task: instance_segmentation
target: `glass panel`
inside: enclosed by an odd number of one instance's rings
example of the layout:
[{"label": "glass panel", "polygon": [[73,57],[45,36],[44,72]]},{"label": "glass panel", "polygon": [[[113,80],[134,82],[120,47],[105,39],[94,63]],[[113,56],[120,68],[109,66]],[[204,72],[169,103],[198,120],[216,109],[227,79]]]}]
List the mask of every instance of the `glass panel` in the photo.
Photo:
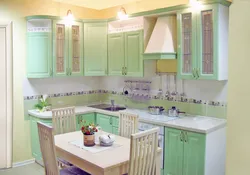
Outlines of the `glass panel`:
[{"label": "glass panel", "polygon": [[192,15],[191,13],[187,13],[182,15],[182,60],[183,64],[182,71],[184,73],[191,73],[192,71]]},{"label": "glass panel", "polygon": [[74,26],[73,24],[72,29],[72,72],[80,72],[80,37],[79,26]]},{"label": "glass panel", "polygon": [[212,10],[207,10],[209,11],[205,11],[201,12],[202,18],[202,74],[213,74],[213,19]]},{"label": "glass panel", "polygon": [[63,73],[64,71],[64,53],[65,47],[64,49],[65,43],[65,25],[61,24],[57,24],[56,27],[56,35],[57,39],[56,43],[57,41],[56,48],[56,71],[59,73]]}]

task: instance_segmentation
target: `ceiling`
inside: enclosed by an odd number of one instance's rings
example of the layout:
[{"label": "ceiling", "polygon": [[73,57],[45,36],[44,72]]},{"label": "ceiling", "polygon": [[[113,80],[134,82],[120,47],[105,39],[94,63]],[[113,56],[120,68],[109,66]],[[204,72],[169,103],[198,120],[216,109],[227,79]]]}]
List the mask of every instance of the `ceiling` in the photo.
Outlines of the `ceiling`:
[{"label": "ceiling", "polygon": [[95,9],[99,10],[112,7],[121,5],[126,4],[132,2],[136,2],[141,1],[143,0],[52,0],[54,1],[64,3],[70,4],[83,7]]}]

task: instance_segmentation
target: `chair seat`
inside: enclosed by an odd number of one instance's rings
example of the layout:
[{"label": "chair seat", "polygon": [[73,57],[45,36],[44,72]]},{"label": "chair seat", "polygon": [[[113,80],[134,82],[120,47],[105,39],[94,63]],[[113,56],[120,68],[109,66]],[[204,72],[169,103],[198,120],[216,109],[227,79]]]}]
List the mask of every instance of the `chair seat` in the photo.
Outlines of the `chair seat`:
[{"label": "chair seat", "polygon": [[74,166],[73,166],[63,169],[60,170],[60,175],[90,175],[90,174]]},{"label": "chair seat", "polygon": [[66,166],[71,166],[74,165],[65,160],[61,158],[57,158],[57,160],[60,164],[61,163]]}]

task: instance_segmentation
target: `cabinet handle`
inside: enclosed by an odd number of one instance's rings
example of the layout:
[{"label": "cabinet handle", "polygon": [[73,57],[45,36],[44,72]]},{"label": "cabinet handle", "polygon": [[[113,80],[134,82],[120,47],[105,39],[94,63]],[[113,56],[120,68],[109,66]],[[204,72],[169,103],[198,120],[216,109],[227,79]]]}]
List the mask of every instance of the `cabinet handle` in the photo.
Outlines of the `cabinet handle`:
[{"label": "cabinet handle", "polygon": [[124,67],[122,67],[122,75],[124,75]]},{"label": "cabinet handle", "polygon": [[125,73],[123,74],[127,75],[127,67],[125,67],[124,70]]},{"label": "cabinet handle", "polygon": [[68,77],[68,68],[66,68],[66,74]]},{"label": "cabinet handle", "polygon": [[199,68],[197,68],[196,71],[197,77],[196,77],[198,80],[199,76]]},{"label": "cabinet handle", "polygon": [[112,117],[110,117],[110,125],[112,125]]},{"label": "cabinet handle", "polygon": [[53,74],[53,71],[51,67],[50,69],[50,76],[54,75]]},{"label": "cabinet handle", "polygon": [[188,141],[188,135],[186,131],[185,133],[185,136],[184,136],[186,144]]},{"label": "cabinet handle", "polygon": [[72,71],[70,67],[69,69],[69,75],[71,76],[72,75]]},{"label": "cabinet handle", "polygon": [[183,142],[183,131],[181,131],[180,134],[180,141]]},{"label": "cabinet handle", "polygon": [[193,68],[192,72],[193,76],[193,78],[196,78],[195,74],[195,70],[197,69]]}]

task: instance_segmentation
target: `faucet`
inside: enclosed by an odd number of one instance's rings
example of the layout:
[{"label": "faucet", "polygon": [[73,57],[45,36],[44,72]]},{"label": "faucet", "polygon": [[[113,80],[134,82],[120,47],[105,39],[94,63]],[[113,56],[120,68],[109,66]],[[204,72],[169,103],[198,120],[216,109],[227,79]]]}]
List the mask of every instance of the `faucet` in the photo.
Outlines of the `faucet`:
[{"label": "faucet", "polygon": [[114,107],[115,106],[114,103],[116,101],[112,100],[111,101],[111,106]]}]

